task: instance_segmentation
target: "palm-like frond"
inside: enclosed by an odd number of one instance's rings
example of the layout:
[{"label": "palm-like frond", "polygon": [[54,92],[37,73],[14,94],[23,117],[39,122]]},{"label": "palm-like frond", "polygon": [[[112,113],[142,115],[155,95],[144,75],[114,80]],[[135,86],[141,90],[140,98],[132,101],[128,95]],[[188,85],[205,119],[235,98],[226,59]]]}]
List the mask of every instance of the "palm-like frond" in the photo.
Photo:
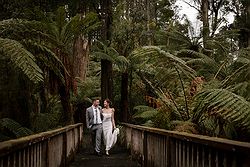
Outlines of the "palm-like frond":
[{"label": "palm-like frond", "polygon": [[242,96],[248,100],[249,102],[250,98],[250,93],[249,95],[250,87],[250,48],[244,48],[246,49],[241,49],[237,55],[237,56],[233,62],[228,66],[228,70],[230,74],[224,79],[222,83],[224,88],[225,88],[229,89],[237,94]]},{"label": "palm-like frond", "polygon": [[237,95],[227,90],[223,89],[210,89],[202,92],[197,95],[197,99],[199,100],[197,104],[198,104],[194,110],[194,114],[193,118],[194,122],[199,122],[202,117],[203,114],[215,115],[218,117],[220,117],[228,122],[230,122],[242,128],[246,128],[246,129],[250,130],[250,103],[246,101],[243,97]]},{"label": "palm-like frond", "polygon": [[89,34],[97,29],[100,25],[100,23],[96,14],[91,12],[84,16],[83,16],[79,14],[77,15],[72,18],[62,26],[62,28],[61,32],[56,32],[59,33],[62,43],[67,44],[73,41],[71,40],[73,39],[81,34],[85,34],[85,35]]},{"label": "palm-like frond", "polygon": [[134,116],[132,117],[136,119],[137,118],[149,119],[154,117],[155,115],[156,117],[157,111],[155,110],[147,110],[149,111],[145,111],[139,114],[132,115]]},{"label": "palm-like frond", "polygon": [[146,64],[150,64],[154,67],[160,66],[161,67],[168,68],[172,68],[181,67],[177,69],[179,69],[182,71],[180,72],[185,72],[189,77],[193,78],[195,74],[195,71],[187,65],[185,61],[174,55],[163,50],[159,47],[155,46],[146,46],[135,50],[130,57],[130,59],[137,67],[138,68],[144,68]]},{"label": "palm-like frond", "polygon": [[92,55],[94,55],[94,57],[100,59],[107,60],[111,62],[117,66],[121,71],[125,71],[127,68],[129,64],[129,62],[127,58],[123,56],[122,56],[112,47],[107,46],[107,45],[100,41],[96,41],[96,45],[94,51],[93,50]]},{"label": "palm-like frond", "polygon": [[31,122],[32,126],[32,130],[33,130],[36,132],[40,132],[49,130],[60,126],[61,124],[60,120],[61,122],[62,112],[61,114],[62,108],[61,102],[59,96],[54,96],[54,95],[49,97],[47,105],[43,113],[33,113],[32,111],[31,116],[32,120]]},{"label": "palm-like frond", "polygon": [[0,120],[0,126],[3,128],[8,130],[8,133],[12,133],[9,135],[15,135],[13,136],[17,138],[33,134],[33,132],[29,129],[25,127],[23,127],[17,122],[11,119],[7,118],[4,118]]},{"label": "palm-like frond", "polygon": [[156,92],[159,98],[162,102],[163,105],[170,110],[176,119],[177,120],[182,120],[182,113],[179,111],[178,106],[175,101],[171,95],[170,94],[168,98],[166,94],[167,93],[164,93],[161,89],[157,89],[159,90],[156,90]]},{"label": "palm-like frond", "polygon": [[224,78],[227,74],[226,69],[225,71],[226,64],[225,62],[221,64],[221,63],[216,61],[212,58],[203,53],[191,50],[186,49],[182,49],[182,50],[176,52],[176,54],[177,56],[182,58],[182,59],[186,60],[187,65],[188,65],[195,69],[199,75],[205,76],[209,78],[215,77],[218,75]]},{"label": "palm-like frond", "polygon": [[41,64],[44,66],[49,67],[47,68],[54,72],[59,79],[64,83],[64,75],[63,77],[64,72],[68,75],[70,75],[66,68],[60,59],[56,56],[54,52],[53,52],[47,47],[41,44],[31,40],[24,40],[23,43],[30,49],[32,53],[33,51],[36,58],[39,62]]},{"label": "palm-like frond", "polygon": [[29,79],[35,83],[37,83],[43,81],[42,71],[36,63],[35,61],[36,61],[35,57],[29,51],[24,48],[22,44],[17,41],[9,39],[4,38],[0,38],[0,53],[8,59],[13,63],[15,67],[19,68]]},{"label": "palm-like frond", "polygon": [[158,111],[158,110],[148,106],[139,105],[141,106],[138,106],[134,107],[134,114],[132,116],[133,119],[136,120],[136,123],[139,123],[146,126],[152,126],[154,125],[152,120],[156,117],[159,112]]},{"label": "palm-like frond", "polygon": [[[161,41],[162,41],[166,40],[166,44],[168,48],[172,50],[172,49],[176,50],[183,49],[190,49],[198,51],[201,46],[201,44],[200,37],[194,37],[195,35],[194,30],[189,21],[187,20],[186,19],[188,28],[186,30],[182,31],[176,30],[176,26],[174,29],[173,27],[169,28],[165,31],[159,31],[157,34],[157,38],[161,39]],[[189,30],[189,34],[188,32]]]}]

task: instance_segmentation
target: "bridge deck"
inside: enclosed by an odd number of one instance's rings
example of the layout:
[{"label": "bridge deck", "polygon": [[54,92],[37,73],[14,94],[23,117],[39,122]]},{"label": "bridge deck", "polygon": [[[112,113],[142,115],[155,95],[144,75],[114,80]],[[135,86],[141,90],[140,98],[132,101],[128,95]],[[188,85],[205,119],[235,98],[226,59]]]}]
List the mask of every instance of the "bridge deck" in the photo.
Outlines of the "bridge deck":
[{"label": "bridge deck", "polygon": [[78,153],[75,158],[75,161],[71,163],[70,167],[81,167],[85,166],[98,167],[140,167],[140,165],[136,163],[136,162],[132,160],[128,150],[125,148],[117,145],[110,151],[110,155],[108,156],[107,157],[102,150],[103,154],[102,156],[98,156],[93,154],[93,150],[91,147],[91,141],[89,135],[84,134],[84,142],[82,148]]}]

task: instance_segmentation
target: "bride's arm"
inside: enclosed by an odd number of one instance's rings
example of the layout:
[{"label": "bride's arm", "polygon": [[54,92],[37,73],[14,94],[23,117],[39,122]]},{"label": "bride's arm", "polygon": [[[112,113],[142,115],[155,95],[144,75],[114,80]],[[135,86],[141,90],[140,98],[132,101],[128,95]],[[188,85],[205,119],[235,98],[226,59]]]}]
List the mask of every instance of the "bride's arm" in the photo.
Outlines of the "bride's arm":
[{"label": "bride's arm", "polygon": [[113,107],[112,112],[112,121],[113,129],[117,128],[116,127],[115,124],[114,115],[114,111],[115,111]]}]

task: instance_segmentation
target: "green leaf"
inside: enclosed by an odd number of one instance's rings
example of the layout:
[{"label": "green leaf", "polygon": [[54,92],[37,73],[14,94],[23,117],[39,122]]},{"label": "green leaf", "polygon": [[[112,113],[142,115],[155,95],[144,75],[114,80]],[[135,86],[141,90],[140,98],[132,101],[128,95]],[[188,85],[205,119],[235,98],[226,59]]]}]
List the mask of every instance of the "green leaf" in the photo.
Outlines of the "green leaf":
[{"label": "green leaf", "polygon": [[197,95],[196,98],[199,102],[195,109],[194,110],[194,115],[193,119],[196,120],[201,118],[203,114],[209,113],[207,114],[212,114],[219,118],[223,118],[225,121],[234,123],[235,125],[244,129],[246,129],[250,130],[250,103],[244,99],[244,98],[229,91],[225,89],[207,89],[209,90],[205,90]]},{"label": "green leaf", "polygon": [[36,61],[35,57],[27,50],[24,48],[22,44],[21,44],[17,41],[9,39],[4,38],[0,38],[0,54],[1,54],[11,61],[15,67],[19,68],[29,79],[35,83],[42,82],[43,80],[43,75],[42,77],[43,72],[42,71],[36,63],[35,61]]}]

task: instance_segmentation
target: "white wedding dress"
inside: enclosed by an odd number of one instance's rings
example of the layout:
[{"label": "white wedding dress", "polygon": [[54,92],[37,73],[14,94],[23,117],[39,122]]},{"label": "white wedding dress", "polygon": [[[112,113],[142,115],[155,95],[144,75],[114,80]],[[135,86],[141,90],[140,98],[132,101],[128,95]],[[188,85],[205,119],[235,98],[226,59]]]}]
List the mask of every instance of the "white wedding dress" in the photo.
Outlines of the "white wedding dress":
[{"label": "white wedding dress", "polygon": [[102,113],[103,115],[103,127],[104,143],[106,147],[105,150],[108,151],[113,147],[117,140],[117,135],[119,134],[119,130],[118,128],[114,129],[113,133],[112,131],[113,127],[112,126],[112,113]]}]

